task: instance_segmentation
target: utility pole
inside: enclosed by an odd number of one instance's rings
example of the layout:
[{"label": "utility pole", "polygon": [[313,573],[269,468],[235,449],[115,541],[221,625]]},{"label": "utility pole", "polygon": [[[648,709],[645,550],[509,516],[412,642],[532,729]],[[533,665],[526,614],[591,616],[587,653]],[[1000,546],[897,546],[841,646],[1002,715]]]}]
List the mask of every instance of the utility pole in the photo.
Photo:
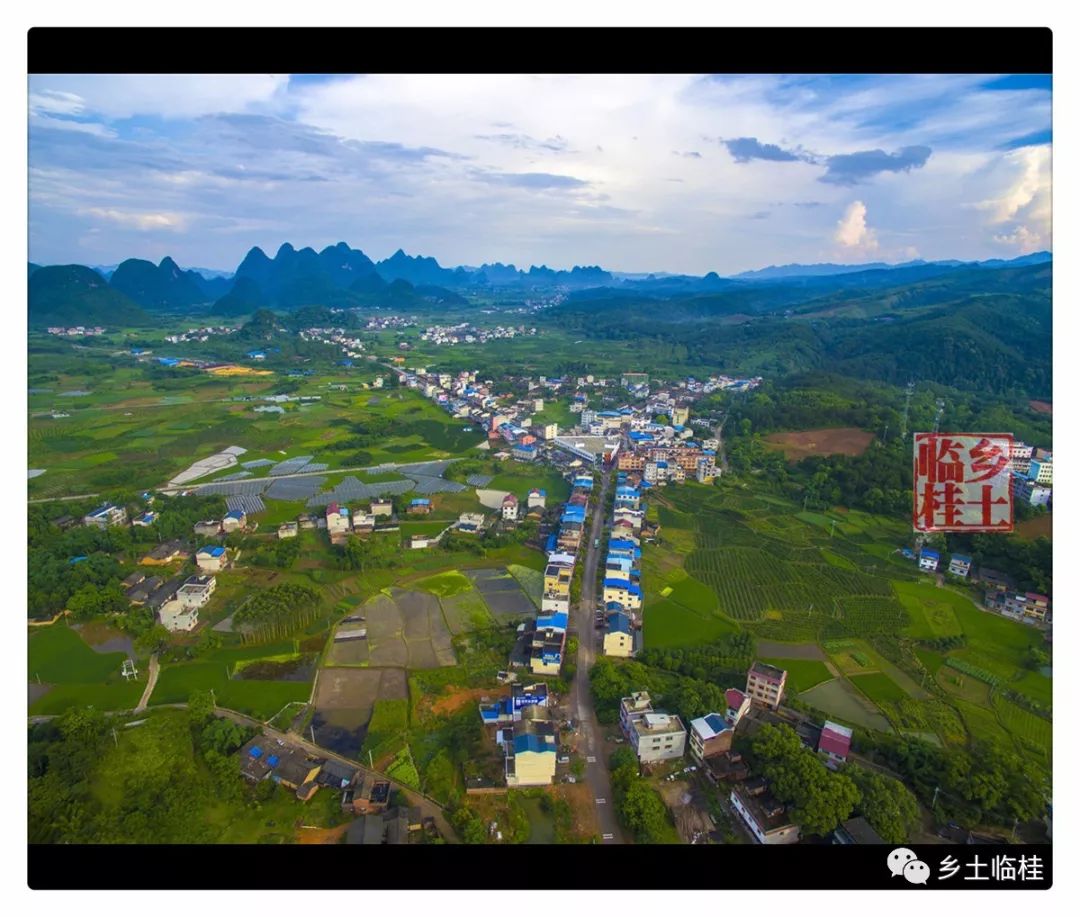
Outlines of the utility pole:
[{"label": "utility pole", "polygon": [[835,519],[831,520],[830,538],[832,538],[835,530],[836,521]]},{"label": "utility pole", "polygon": [[373,762],[372,753],[371,749],[369,749],[369,769],[373,770]]},{"label": "utility pole", "polygon": [[115,728],[113,726],[112,733],[114,740],[114,746],[118,748],[118,740],[117,733]]},{"label": "utility pole", "polygon": [[902,439],[906,439],[907,433],[907,426],[910,401],[914,391],[915,383],[912,379],[906,386],[905,402],[901,426],[901,435]]},{"label": "utility pole", "polygon": [[312,740],[312,744],[317,744],[315,737],[313,724],[309,724],[309,728],[311,733]]},{"label": "utility pole", "polygon": [[882,439],[883,443],[887,442],[887,436],[889,424],[886,422]]},{"label": "utility pole", "polygon": [[936,808],[936,800],[937,800],[940,788],[939,786],[936,786],[932,801],[931,807],[932,811]]}]

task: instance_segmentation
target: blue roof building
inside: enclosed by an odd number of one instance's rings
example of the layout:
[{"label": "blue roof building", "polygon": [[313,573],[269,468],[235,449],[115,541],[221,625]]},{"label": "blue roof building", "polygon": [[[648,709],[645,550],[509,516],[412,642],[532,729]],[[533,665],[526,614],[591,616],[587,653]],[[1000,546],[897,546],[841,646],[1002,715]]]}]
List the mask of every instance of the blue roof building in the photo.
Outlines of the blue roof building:
[{"label": "blue roof building", "polygon": [[568,624],[568,612],[558,612],[545,616],[537,616],[536,625],[537,630],[549,629],[566,631]]},{"label": "blue roof building", "polygon": [[619,612],[611,615],[608,620],[606,632],[609,634],[614,633],[624,633],[629,635],[631,632],[631,625],[629,616],[623,612]]},{"label": "blue roof building", "polygon": [[221,557],[225,552],[225,548],[218,545],[209,545],[202,548],[198,551],[198,554],[207,555],[215,557]]}]

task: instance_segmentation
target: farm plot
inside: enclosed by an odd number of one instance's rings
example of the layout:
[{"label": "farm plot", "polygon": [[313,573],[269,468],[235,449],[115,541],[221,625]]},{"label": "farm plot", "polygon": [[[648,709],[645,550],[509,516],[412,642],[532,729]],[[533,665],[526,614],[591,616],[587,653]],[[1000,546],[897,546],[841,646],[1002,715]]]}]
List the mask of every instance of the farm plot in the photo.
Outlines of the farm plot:
[{"label": "farm plot", "polygon": [[646,646],[654,648],[700,645],[708,643],[728,634],[737,632],[737,627],[726,619],[716,615],[704,616],[665,598],[660,601],[649,603],[644,614],[644,641]]},{"label": "farm plot", "polygon": [[789,680],[796,691],[801,695],[818,685],[829,680],[834,677],[824,662],[817,659],[769,657],[762,660],[787,671]]},{"label": "farm plot", "polygon": [[481,594],[470,587],[470,591],[440,598],[440,601],[449,630],[455,636],[470,630],[475,630],[493,626],[494,620]]},{"label": "farm plot", "polygon": [[121,676],[121,664],[128,656],[127,651],[107,652],[102,644],[92,649],[76,631],[61,623],[47,627],[38,628],[30,635],[28,648],[29,708],[30,714],[57,714],[73,706],[91,705],[104,710],[130,709],[136,705],[145,686],[147,674],[143,666],[137,680],[125,681]]},{"label": "farm plot", "polygon": [[1018,706],[995,692],[992,698],[992,706],[1000,722],[1016,739],[1020,744],[1034,751],[1043,758],[1045,764],[1049,765],[1052,758],[1052,725],[1050,721]]},{"label": "farm plot", "polygon": [[891,728],[889,722],[875,705],[855,688],[845,678],[836,678],[800,694],[800,699],[821,711],[858,726],[882,732],[890,732]]},{"label": "farm plot", "polygon": [[877,703],[895,703],[905,700],[908,696],[905,691],[890,678],[881,672],[850,676],[850,681],[871,700]]},{"label": "farm plot", "polygon": [[892,586],[900,602],[908,613],[910,620],[906,632],[913,637],[924,639],[933,639],[939,637],[958,636],[961,632],[960,623],[953,609],[953,596],[945,590],[923,583],[906,582],[894,580]]},{"label": "farm plot", "polygon": [[466,573],[482,596],[490,611],[499,619],[508,620],[529,616],[535,612],[536,608],[531,599],[526,595],[517,579],[503,569],[474,569]]},{"label": "farm plot", "polygon": [[315,711],[311,723],[317,743],[340,754],[354,756],[359,753],[375,703],[380,699],[401,699],[407,695],[407,683],[402,670],[324,668],[320,673],[315,700]]},{"label": "farm plot", "polygon": [[813,455],[826,455],[839,454],[853,456],[861,455],[874,439],[874,434],[855,428],[843,428],[821,429],[771,434],[764,439],[766,444],[781,449],[789,461],[795,461]]}]

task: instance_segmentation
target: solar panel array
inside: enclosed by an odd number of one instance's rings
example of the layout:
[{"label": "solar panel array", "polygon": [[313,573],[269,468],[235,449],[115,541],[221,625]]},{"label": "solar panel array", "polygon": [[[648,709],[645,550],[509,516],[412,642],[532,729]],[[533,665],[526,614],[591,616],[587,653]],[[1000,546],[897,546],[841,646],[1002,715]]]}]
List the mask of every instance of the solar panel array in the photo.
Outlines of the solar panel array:
[{"label": "solar panel array", "polygon": [[217,479],[218,482],[225,482],[245,479],[252,476],[254,472],[248,471],[240,471],[222,477]]},{"label": "solar panel array", "polygon": [[366,484],[349,475],[330,490],[312,497],[307,502],[307,506],[313,508],[325,506],[332,502],[337,502],[346,504],[367,501],[384,494],[401,494],[413,489],[415,485],[410,479]]},{"label": "solar panel array", "polygon": [[245,496],[250,495],[260,495],[266,488],[270,482],[264,479],[226,482],[216,482],[200,486],[196,491],[201,495]]},{"label": "solar panel array", "polygon": [[230,496],[226,497],[226,506],[229,511],[238,510],[242,510],[249,515],[263,511],[267,508],[261,497],[257,495],[244,495],[240,496]]},{"label": "solar panel array", "polygon": [[493,479],[493,476],[481,474],[473,474],[466,477],[466,482],[475,487],[485,488]]},{"label": "solar panel array", "polygon": [[272,460],[266,459],[258,459],[241,463],[243,468],[256,468],[275,464]]},{"label": "solar panel array", "polygon": [[326,484],[326,478],[321,476],[281,479],[273,481],[265,494],[266,498],[289,501],[307,500],[315,495]]},{"label": "solar panel array", "polygon": [[272,476],[297,473],[302,470],[311,460],[314,456],[309,455],[293,457],[280,462],[273,466],[267,473]]},{"label": "solar panel array", "polygon": [[410,474],[411,479],[415,482],[415,491],[420,494],[428,494],[458,492],[465,490],[465,485],[438,477],[414,474]]},{"label": "solar panel array", "polygon": [[326,471],[329,466],[324,463],[309,463],[300,470],[304,473]]}]

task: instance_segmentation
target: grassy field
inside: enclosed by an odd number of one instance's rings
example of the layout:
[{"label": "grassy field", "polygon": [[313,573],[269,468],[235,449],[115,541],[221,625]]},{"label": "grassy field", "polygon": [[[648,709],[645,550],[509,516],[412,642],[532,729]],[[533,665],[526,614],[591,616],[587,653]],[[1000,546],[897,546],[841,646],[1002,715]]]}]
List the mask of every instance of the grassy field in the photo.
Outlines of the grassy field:
[{"label": "grassy field", "polygon": [[960,635],[962,631],[955,608],[958,604],[971,602],[962,596],[925,582],[894,581],[892,585],[901,603],[907,611],[911,622],[906,631],[912,637],[927,639]]},{"label": "grassy field", "polygon": [[201,690],[213,690],[219,705],[265,720],[273,716],[288,703],[308,700],[312,688],[309,682],[251,680],[229,677],[230,668],[224,659],[211,662],[196,662],[171,665],[163,668],[150,700],[150,706],[186,702],[193,692]]},{"label": "grassy field", "polygon": [[102,710],[131,709],[137,704],[145,687],[147,676],[144,665],[140,666],[139,677],[127,682],[121,676],[121,664],[127,656],[124,652],[98,653],[85,643],[78,632],[61,622],[50,626],[32,629],[28,642],[28,676],[36,695],[29,707],[30,715],[47,715],[58,714],[73,706],[91,705]]},{"label": "grassy field", "polygon": [[899,685],[882,672],[850,676],[850,681],[871,700],[877,703],[894,703],[907,699],[908,695]]},{"label": "grassy field", "polygon": [[834,677],[829,671],[825,664],[819,660],[796,658],[764,658],[763,661],[788,671],[788,681],[799,693],[808,691],[817,685]]},{"label": "grassy field", "polygon": [[[279,391],[282,380],[278,374],[250,379],[220,379],[186,369],[163,375],[134,362],[109,375],[78,373],[61,376],[48,393],[30,395],[29,464],[47,472],[29,482],[30,497],[44,497],[114,488],[157,487],[198,459],[235,444],[249,450],[239,461],[263,458],[279,461],[287,454],[309,454],[333,468],[414,461],[467,455],[483,438],[478,432],[464,433],[464,426],[416,392],[401,389],[381,396],[377,407],[368,406],[369,392],[328,392],[326,376],[304,379],[295,394],[317,396],[322,400],[302,406],[288,402],[283,414],[255,414],[253,403],[234,400],[242,396],[259,398]],[[350,445],[350,425],[371,416],[393,420],[393,432],[374,445],[359,450]],[[62,397],[64,391],[89,391],[85,397]],[[296,516],[291,507],[280,511],[284,519]]]}]

